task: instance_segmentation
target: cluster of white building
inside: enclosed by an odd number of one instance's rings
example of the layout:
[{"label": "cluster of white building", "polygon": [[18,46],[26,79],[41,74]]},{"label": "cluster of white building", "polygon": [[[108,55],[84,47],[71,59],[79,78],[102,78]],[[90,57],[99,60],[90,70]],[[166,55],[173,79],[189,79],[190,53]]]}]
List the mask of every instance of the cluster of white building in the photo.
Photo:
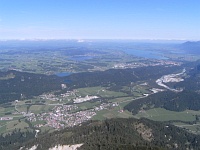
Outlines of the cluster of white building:
[{"label": "cluster of white building", "polygon": [[42,99],[54,101],[58,101],[60,99],[53,94],[49,93],[50,94],[45,94],[38,96]]},{"label": "cluster of white building", "polygon": [[76,103],[81,103],[87,101],[88,101],[99,98],[100,97],[94,96],[90,96],[86,95],[88,96],[82,98],[82,97],[77,98],[73,100],[75,104]]}]

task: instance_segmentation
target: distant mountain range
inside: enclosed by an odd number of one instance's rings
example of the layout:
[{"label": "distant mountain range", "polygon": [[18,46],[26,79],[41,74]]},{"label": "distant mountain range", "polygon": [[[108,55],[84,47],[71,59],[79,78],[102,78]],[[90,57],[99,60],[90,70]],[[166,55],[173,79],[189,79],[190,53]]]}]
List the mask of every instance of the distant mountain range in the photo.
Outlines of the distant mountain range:
[{"label": "distant mountain range", "polygon": [[195,54],[200,54],[200,41],[193,42],[189,41],[188,41],[184,43],[179,45],[179,49],[185,51],[186,53]]}]

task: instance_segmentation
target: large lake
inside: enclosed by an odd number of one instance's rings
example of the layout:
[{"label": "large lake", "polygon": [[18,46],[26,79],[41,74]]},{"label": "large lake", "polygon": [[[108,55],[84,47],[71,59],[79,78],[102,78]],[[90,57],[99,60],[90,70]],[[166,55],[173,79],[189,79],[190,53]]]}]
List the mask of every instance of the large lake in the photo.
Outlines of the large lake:
[{"label": "large lake", "polygon": [[146,50],[123,50],[125,53],[139,57],[147,58],[152,59],[169,59],[166,57],[162,56],[162,54],[158,52]]},{"label": "large lake", "polygon": [[69,58],[72,60],[77,61],[83,61],[88,60],[93,58],[95,57],[89,56],[74,56]]},{"label": "large lake", "polygon": [[73,73],[65,72],[62,72],[54,74],[59,77],[63,77],[71,75]]}]

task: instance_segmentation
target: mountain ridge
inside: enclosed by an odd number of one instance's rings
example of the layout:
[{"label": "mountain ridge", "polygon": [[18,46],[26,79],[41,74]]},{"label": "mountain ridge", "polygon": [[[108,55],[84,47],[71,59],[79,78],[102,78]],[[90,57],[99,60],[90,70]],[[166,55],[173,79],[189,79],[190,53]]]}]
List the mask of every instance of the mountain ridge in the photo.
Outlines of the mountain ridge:
[{"label": "mountain ridge", "polygon": [[187,53],[192,54],[200,54],[200,41],[188,41],[186,42],[185,42],[179,45],[179,49],[182,50]]}]

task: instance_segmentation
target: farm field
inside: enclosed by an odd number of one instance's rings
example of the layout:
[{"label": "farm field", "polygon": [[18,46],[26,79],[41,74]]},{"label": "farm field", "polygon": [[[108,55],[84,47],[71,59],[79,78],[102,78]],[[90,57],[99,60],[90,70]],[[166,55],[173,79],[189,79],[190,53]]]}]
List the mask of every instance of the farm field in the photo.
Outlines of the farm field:
[{"label": "farm field", "polygon": [[95,112],[98,114],[96,115],[91,119],[96,120],[103,120],[113,118],[126,118],[133,117],[131,113],[127,111],[122,111],[119,107],[115,107],[115,108],[107,110],[102,110],[98,112]]},{"label": "farm field", "polygon": [[81,88],[77,89],[78,92],[77,93],[78,96],[94,95],[98,95],[102,97],[114,97],[127,96],[127,94],[122,92],[117,92],[108,90],[104,87],[101,87],[99,86],[97,87]]},{"label": "farm field", "polygon": [[182,128],[186,129],[186,130],[195,134],[200,134],[200,123],[199,119],[200,111],[187,110],[182,112],[177,112],[171,111],[161,108],[156,108],[145,111],[142,111],[138,113],[138,114],[133,117],[138,118],[143,118],[141,117],[147,118],[151,120],[158,121],[169,121],[176,126]]},{"label": "farm field", "polygon": [[140,118],[144,117],[150,119],[150,120],[161,121],[179,120],[180,121],[195,121],[195,116],[193,115],[198,114],[200,113],[200,111],[194,111],[188,110],[181,112],[177,112],[171,111],[161,108],[153,108],[155,109],[151,109],[146,111],[145,110],[141,111],[136,115],[135,116],[136,118]]}]

